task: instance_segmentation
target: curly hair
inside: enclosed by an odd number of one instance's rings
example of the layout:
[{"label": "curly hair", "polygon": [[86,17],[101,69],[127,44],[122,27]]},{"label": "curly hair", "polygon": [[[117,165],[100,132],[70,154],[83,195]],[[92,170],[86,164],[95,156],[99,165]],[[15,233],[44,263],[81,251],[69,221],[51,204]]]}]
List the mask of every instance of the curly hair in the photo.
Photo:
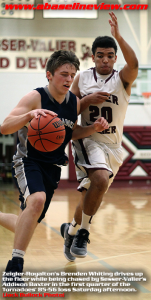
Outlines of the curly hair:
[{"label": "curly hair", "polygon": [[103,48],[114,48],[115,52],[115,56],[117,52],[117,45],[115,41],[112,37],[106,36],[98,36],[94,41],[92,45],[92,52],[94,56],[96,51],[96,50],[98,47]]}]

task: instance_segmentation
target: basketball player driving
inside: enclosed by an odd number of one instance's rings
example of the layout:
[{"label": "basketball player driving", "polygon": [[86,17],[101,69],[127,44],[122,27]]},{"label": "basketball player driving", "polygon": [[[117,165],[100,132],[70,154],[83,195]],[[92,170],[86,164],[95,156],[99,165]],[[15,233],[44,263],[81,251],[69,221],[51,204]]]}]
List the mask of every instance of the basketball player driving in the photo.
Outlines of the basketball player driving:
[{"label": "basketball player driving", "polygon": [[[79,61],[74,53],[67,51],[60,50],[53,53],[47,62],[46,71],[46,75],[49,82],[47,87],[42,88],[38,88],[22,98],[18,104],[5,119],[1,127],[1,134],[10,134],[18,131],[18,137],[17,150],[13,158],[13,175],[19,190],[20,194],[19,198],[21,202],[21,207],[22,211],[18,217],[13,215],[7,221],[10,225],[10,229],[15,232],[14,245],[12,255],[12,260],[9,260],[6,268],[6,272],[14,272],[21,273],[23,269],[24,255],[30,241],[37,225],[44,217],[56,188],[57,188],[61,173],[61,166],[67,164],[67,157],[65,153],[65,148],[68,142],[72,139],[82,138],[90,135],[99,130],[99,132],[108,128],[108,123],[103,117],[99,118],[94,124],[85,127],[77,125],[77,115],[80,110],[80,102],[77,98],[69,89],[74,79],[76,72],[79,68]],[[51,152],[41,152],[32,147],[27,139],[28,123],[33,117],[37,118],[39,114],[46,117],[46,113],[55,116],[57,115],[61,120],[68,120],[65,124],[66,134],[65,140],[59,148]],[[24,283],[10,276],[14,283]]]},{"label": "basketball player driving", "polygon": [[[87,254],[87,242],[89,242],[89,235],[91,220],[96,213],[102,201],[104,194],[112,182],[122,162],[122,148],[121,146],[124,120],[130,97],[132,84],[137,77],[138,69],[138,61],[133,50],[123,38],[120,33],[118,25],[117,18],[113,12],[109,13],[110,17],[109,23],[111,28],[111,33],[114,38],[107,36],[97,37],[92,44],[92,60],[95,64],[95,67],[81,72],[76,77],[72,86],[72,92],[80,98],[81,106],[81,123],[83,126],[93,124],[98,117],[103,116],[108,122],[109,128],[101,132],[95,133],[89,137],[79,140],[73,141],[73,156],[76,158],[75,163],[77,166],[76,170],[77,178],[80,183],[78,190],[82,192],[82,197],[75,211],[74,217],[70,225],[66,223],[62,224],[61,229],[61,233],[64,238],[64,255],[70,261],[74,261],[76,257],[85,257]],[[115,40],[116,40],[123,54],[126,63],[122,70],[118,72],[113,69],[115,63],[117,59],[117,46]],[[110,95],[106,100],[106,92]]]}]

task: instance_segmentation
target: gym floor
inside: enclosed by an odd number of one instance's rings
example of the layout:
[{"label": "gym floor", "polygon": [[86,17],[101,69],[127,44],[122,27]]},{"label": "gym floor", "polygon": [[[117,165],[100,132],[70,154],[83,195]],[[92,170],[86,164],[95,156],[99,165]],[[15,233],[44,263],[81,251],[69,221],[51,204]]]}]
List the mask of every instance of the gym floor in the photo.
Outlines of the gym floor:
[{"label": "gym floor", "polygon": [[[74,263],[68,262],[64,256],[63,251],[63,240],[60,234],[60,225],[65,222],[71,222],[76,205],[81,194],[74,189],[57,189],[45,218],[37,228],[25,255],[24,272],[58,272],[60,277],[61,272],[72,273],[80,272],[90,274],[89,272],[100,272],[101,276],[96,275],[96,279],[102,276],[109,277],[117,272],[130,273],[135,275],[131,277],[141,277],[141,281],[132,280],[130,286],[128,280],[122,281],[125,285],[112,286],[112,288],[133,288],[134,292],[115,292],[103,291],[103,287],[100,287],[101,293],[91,291],[87,292],[76,292],[72,290],[71,292],[64,292],[64,298],[71,300],[95,300],[100,298],[110,300],[147,300],[151,299],[151,216],[151,188],[126,188],[110,188],[104,198],[102,205],[93,219],[90,234],[90,244],[88,244],[88,254],[86,258],[80,259],[78,257]],[[19,214],[18,190],[11,184],[1,184],[0,191],[0,211],[10,213]],[[14,234],[6,229],[0,226],[0,273],[5,270],[7,262],[11,257]],[[90,283],[98,282],[91,278]],[[73,285],[72,288],[80,288]],[[99,289],[97,285],[92,287]],[[27,299],[27,297],[22,297],[21,299]],[[33,297],[28,297],[28,299],[33,299]],[[65,286],[60,289],[68,288]],[[2,299],[4,298],[1,290]],[[118,277],[122,277],[121,273]]]}]

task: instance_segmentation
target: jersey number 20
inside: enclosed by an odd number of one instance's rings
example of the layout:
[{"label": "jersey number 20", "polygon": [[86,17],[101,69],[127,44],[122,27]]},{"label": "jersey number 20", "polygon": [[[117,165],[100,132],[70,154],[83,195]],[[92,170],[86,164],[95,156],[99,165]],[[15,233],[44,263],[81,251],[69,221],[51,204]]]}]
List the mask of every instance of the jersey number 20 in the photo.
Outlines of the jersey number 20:
[{"label": "jersey number 20", "polygon": [[90,115],[90,120],[91,122],[95,122],[97,118],[101,115],[102,118],[103,116],[105,120],[106,119],[108,123],[111,123],[112,121],[112,109],[109,107],[102,107],[101,110],[101,114],[98,107],[96,106],[91,106],[93,105],[89,106],[89,111],[91,112]]}]

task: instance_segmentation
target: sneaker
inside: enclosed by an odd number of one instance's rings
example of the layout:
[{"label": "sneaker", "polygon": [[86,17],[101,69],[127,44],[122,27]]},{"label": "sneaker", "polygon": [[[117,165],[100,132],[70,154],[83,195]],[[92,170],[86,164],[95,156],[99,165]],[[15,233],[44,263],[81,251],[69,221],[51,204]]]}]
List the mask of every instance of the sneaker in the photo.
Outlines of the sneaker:
[{"label": "sneaker", "polygon": [[[23,269],[23,266],[24,262],[23,258],[17,257],[13,257],[12,260],[9,260],[6,268],[5,271],[8,274],[5,274],[2,278],[2,286],[3,286],[9,283],[10,285],[12,282],[13,286],[14,287],[23,286],[27,286],[27,285],[22,279],[20,273],[22,273]],[[15,276],[13,276],[13,273],[15,273]]]},{"label": "sneaker", "polygon": [[79,229],[76,234],[73,241],[72,245],[70,249],[70,252],[73,256],[81,258],[86,257],[87,253],[87,243],[90,243],[90,240],[88,239],[89,235],[89,232],[85,229]]},{"label": "sneaker", "polygon": [[61,235],[64,239],[64,254],[67,260],[71,262],[75,261],[76,258],[75,257],[71,255],[70,250],[70,248],[72,244],[72,242],[74,238],[74,236],[68,234],[68,231],[70,223],[63,223],[60,228]]}]

